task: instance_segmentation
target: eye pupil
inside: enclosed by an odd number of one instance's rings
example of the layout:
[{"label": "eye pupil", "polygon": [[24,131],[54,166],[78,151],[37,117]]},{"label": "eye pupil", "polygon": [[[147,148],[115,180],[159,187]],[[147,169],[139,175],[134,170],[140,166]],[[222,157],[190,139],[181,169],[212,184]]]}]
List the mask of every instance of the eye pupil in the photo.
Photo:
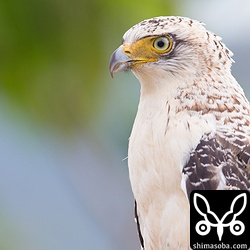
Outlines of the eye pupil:
[{"label": "eye pupil", "polygon": [[165,42],[162,40],[161,40],[157,42],[157,46],[160,48],[163,48],[165,46]]}]

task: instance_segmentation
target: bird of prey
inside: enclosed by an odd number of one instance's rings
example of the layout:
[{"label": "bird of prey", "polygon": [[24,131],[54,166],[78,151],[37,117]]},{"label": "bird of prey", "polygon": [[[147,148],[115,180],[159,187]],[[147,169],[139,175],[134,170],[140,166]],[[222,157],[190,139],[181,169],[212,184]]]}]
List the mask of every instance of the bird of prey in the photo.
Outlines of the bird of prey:
[{"label": "bird of prey", "polygon": [[233,189],[250,190],[250,106],[242,89],[231,73],[232,53],[222,42],[220,37],[205,29],[203,23],[189,18],[169,16],[152,18],[141,22],[135,25],[124,34],[123,43],[112,55],[110,61],[110,70],[112,77],[115,72],[131,70],[141,83],[140,101],[129,142],[128,157],[128,163],[130,179],[133,193],[135,198],[135,212],[142,248],[146,250],[189,249],[189,196],[192,190],[218,190]]}]

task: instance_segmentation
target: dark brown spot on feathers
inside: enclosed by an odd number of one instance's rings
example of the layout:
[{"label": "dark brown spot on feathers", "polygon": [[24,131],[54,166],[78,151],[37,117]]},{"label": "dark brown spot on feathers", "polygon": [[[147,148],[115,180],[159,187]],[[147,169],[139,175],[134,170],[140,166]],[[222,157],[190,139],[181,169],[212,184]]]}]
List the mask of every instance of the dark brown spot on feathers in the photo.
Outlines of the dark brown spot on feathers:
[{"label": "dark brown spot on feathers", "polygon": [[207,40],[209,41],[210,37],[209,32],[206,32],[207,36]]},{"label": "dark brown spot on feathers", "polygon": [[[247,167],[250,161],[250,146],[247,146],[242,150],[238,147],[231,144],[218,136],[215,136],[209,140],[209,135],[204,135],[200,142],[194,150],[190,152],[190,157],[187,163],[183,168],[183,172],[186,176],[186,187],[188,198],[192,190],[215,189],[235,189],[239,188],[243,190],[250,190],[250,174],[247,169]],[[221,177],[222,173],[225,177],[226,181],[225,186],[222,186],[221,181]],[[237,145],[242,144],[243,139],[237,139]]]},{"label": "dark brown spot on feathers", "polygon": [[137,208],[137,203],[135,199],[135,203],[134,214],[137,226],[137,229],[141,245],[144,250],[144,240],[142,236],[140,226],[138,213]]},{"label": "dark brown spot on feathers", "polygon": [[147,22],[152,23],[158,24],[160,21],[157,19],[152,19]]}]

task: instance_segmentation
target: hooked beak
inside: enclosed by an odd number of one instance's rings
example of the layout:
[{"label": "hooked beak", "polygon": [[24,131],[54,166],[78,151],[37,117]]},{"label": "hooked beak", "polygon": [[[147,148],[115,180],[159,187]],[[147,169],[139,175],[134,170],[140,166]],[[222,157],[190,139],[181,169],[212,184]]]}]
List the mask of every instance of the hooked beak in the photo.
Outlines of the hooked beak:
[{"label": "hooked beak", "polygon": [[113,79],[115,72],[128,71],[131,67],[134,61],[129,56],[125,54],[121,46],[119,48],[115,50],[111,56],[110,61],[109,67],[110,73]]}]

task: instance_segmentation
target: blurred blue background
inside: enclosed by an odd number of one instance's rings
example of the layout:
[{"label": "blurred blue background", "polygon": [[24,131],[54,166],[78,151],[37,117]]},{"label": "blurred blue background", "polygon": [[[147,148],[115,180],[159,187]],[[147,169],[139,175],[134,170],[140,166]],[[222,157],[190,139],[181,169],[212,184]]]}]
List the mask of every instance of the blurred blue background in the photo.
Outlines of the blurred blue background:
[{"label": "blurred blue background", "polygon": [[162,0],[126,1],[102,0],[55,0],[33,1],[2,0],[0,4],[0,182],[0,250],[123,250],[140,248],[133,217],[134,200],[130,187],[126,160],[128,139],[139,100],[139,84],[132,74],[116,74],[114,80],[110,76],[108,70],[109,59],[111,54],[121,42],[123,33],[134,24],[146,18],[162,15],[177,15],[186,16],[203,21],[208,29],[217,33],[234,53],[233,74],[243,87],[249,99],[250,96],[249,77],[250,45],[250,2],[246,0],[216,0],[204,1],[194,0],[172,1]]}]

